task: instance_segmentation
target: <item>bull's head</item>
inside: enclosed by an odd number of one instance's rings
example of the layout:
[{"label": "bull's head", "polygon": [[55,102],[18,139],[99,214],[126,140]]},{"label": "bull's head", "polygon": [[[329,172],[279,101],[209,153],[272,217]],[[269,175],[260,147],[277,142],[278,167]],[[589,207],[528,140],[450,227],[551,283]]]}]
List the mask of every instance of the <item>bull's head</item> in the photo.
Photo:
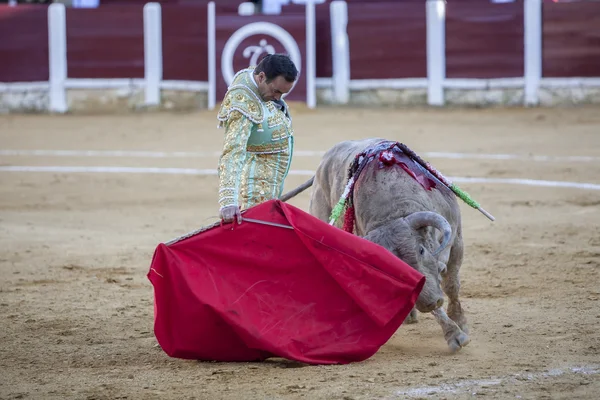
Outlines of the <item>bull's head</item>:
[{"label": "bull's head", "polygon": [[[367,233],[364,238],[382,246],[394,254],[426,277],[426,282],[416,302],[416,308],[422,312],[429,312],[443,305],[444,297],[441,287],[442,276],[446,273],[446,269],[449,253],[443,251],[449,246],[452,236],[452,230],[450,225],[444,217],[434,212],[424,211],[414,213],[402,218],[395,219]],[[434,228],[442,232],[441,243],[428,227]]]}]

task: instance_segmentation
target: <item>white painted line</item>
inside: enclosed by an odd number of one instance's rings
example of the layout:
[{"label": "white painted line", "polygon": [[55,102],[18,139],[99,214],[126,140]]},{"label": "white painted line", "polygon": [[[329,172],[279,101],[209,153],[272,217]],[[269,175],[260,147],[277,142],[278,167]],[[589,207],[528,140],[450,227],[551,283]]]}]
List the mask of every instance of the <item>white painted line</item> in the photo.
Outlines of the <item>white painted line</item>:
[{"label": "white painted line", "polygon": [[[0,149],[0,155],[7,156],[37,156],[60,157],[121,157],[144,158],[191,158],[218,157],[222,154],[218,151],[206,151],[194,152],[178,151],[170,152],[154,151],[132,150],[20,150]],[[317,156],[322,156],[326,151],[300,151],[294,151],[294,156],[302,156],[306,157]]]},{"label": "white painted line", "polygon": [[[0,155],[5,156],[38,156],[61,157],[124,157],[147,158],[191,158],[214,157],[220,156],[220,151],[201,151],[197,152],[179,151],[168,152],[160,151],[128,150],[26,150],[0,149]],[[461,153],[443,152],[422,152],[423,158],[456,159],[479,159],[502,160],[519,160],[545,162],[555,161],[578,162],[600,162],[600,157],[592,156],[559,156],[537,155],[496,154]],[[326,151],[301,150],[297,150],[293,152],[295,157],[320,157],[324,155]]]},{"label": "white painted line", "polygon": [[530,383],[546,378],[550,379],[567,374],[594,375],[600,373],[599,366],[586,366],[582,367],[569,367],[549,370],[545,372],[529,373],[519,373],[497,378],[492,378],[477,380],[465,380],[433,386],[426,386],[397,390],[392,398],[420,397],[419,398],[447,393],[457,394],[462,393],[468,393],[472,395],[476,395],[478,390],[486,389],[490,390],[490,386],[496,386],[504,383],[508,383],[513,387],[527,382]]},{"label": "white painted line", "polygon": [[[65,173],[126,173],[149,174],[193,175],[217,175],[217,169],[211,169],[175,168],[145,167],[125,167],[103,166],[0,166],[0,172],[42,172]],[[305,170],[292,170],[288,173],[291,175],[312,176],[315,171]]]},{"label": "white painted line", "polygon": [[159,174],[192,175],[217,175],[217,169],[207,169],[179,168],[129,167],[96,166],[0,166],[0,172],[42,172],[65,173],[116,173]]},{"label": "white painted line", "polygon": [[507,178],[486,178],[464,177],[449,177],[450,180],[457,183],[485,183],[508,184],[531,186],[556,187],[573,188],[596,190],[600,190],[600,184],[560,181],[533,180],[531,179]]},{"label": "white painted line", "polygon": [[487,154],[465,153],[432,152],[424,152],[424,157],[435,158],[458,159],[483,159],[506,160],[526,160],[543,162],[554,161],[565,161],[588,162],[600,161],[600,157],[588,156],[558,156],[536,155],[499,154]]},{"label": "white painted line", "polygon": [[[66,173],[127,173],[150,174],[200,175],[217,175],[217,169],[171,168],[149,167],[128,167],[106,166],[0,166],[0,172],[43,172]],[[449,180],[458,183],[489,183],[533,186],[573,188],[591,190],[600,190],[600,184],[562,181],[553,181],[511,178],[487,178],[465,177],[448,177]],[[312,176],[315,172],[311,170],[291,170],[288,174],[298,176]]]},{"label": "white painted line", "polygon": [[173,152],[126,150],[0,150],[0,155],[9,156],[38,156],[61,157],[124,157],[147,158],[189,158],[200,157],[219,156],[220,152]]}]

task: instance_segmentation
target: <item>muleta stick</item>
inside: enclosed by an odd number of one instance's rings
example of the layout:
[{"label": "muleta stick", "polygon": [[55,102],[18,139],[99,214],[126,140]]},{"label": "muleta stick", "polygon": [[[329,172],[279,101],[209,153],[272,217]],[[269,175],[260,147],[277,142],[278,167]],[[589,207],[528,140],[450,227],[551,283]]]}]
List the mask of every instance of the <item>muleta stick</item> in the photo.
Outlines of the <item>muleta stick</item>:
[{"label": "muleta stick", "polygon": [[451,190],[463,201],[470,206],[478,210],[493,222],[495,218],[480,206],[480,204],[470,197],[468,193],[464,192],[460,187],[450,181],[430,164],[422,159],[414,152],[402,143],[398,143],[398,147],[406,154],[432,174],[441,182]]}]

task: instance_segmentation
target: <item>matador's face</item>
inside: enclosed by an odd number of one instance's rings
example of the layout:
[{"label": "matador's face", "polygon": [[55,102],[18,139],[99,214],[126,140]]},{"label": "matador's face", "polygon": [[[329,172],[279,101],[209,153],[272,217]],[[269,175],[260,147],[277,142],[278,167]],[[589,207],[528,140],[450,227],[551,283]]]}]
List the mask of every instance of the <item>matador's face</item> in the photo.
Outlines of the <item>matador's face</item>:
[{"label": "matador's face", "polygon": [[261,96],[264,101],[280,100],[282,95],[288,93],[291,89],[293,85],[293,82],[287,82],[283,76],[278,76],[269,82],[267,82],[266,76],[264,72],[260,72],[256,77],[259,92]]}]

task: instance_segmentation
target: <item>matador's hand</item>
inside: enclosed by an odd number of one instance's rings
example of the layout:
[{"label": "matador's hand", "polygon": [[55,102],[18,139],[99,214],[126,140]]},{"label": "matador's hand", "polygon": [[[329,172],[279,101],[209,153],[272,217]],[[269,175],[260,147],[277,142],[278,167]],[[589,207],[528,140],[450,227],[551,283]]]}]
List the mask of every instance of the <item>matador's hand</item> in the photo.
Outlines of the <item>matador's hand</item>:
[{"label": "matador's hand", "polygon": [[220,211],[220,215],[223,221],[226,222],[231,222],[235,219],[236,219],[238,224],[242,224],[242,219],[241,212],[239,206],[235,205],[230,205],[232,206],[227,206],[222,208]]}]

